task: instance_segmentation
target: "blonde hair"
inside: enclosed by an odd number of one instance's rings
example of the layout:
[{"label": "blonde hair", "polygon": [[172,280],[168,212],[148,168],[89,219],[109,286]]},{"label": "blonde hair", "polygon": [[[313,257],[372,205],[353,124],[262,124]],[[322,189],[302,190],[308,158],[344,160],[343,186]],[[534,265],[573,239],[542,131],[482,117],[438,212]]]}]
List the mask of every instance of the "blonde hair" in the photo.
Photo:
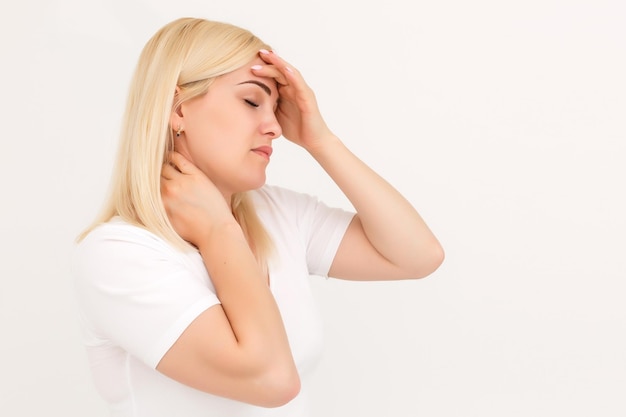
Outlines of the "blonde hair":
[{"label": "blonde hair", "polygon": [[[258,53],[259,49],[271,48],[247,30],[225,23],[192,18],[182,18],[165,25],[146,44],[141,54],[132,80],[123,121],[119,147],[108,198],[101,213],[90,227],[80,235],[79,240],[85,237],[92,229],[118,215],[127,222],[144,228],[162,237],[181,249],[191,247],[174,230],[165,211],[160,192],[160,179],[162,167],[174,147],[173,131],[169,124],[171,112],[183,102],[205,94],[215,77],[234,71],[251,61]],[[240,225],[258,261],[265,265],[271,249],[271,241],[255,211],[247,193],[238,193],[233,196],[231,203],[233,214]],[[180,91],[175,95],[177,85]]]}]

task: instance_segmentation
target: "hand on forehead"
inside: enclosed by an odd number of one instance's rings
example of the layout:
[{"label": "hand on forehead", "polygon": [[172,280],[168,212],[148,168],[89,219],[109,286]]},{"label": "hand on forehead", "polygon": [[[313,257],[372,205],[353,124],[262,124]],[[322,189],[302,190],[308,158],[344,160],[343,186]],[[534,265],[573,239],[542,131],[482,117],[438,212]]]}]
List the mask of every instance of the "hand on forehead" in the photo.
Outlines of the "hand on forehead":
[{"label": "hand on forehead", "polygon": [[269,52],[265,50],[261,50],[259,53],[259,58],[254,60],[254,62],[251,68],[254,74],[258,76],[272,78],[276,81],[278,87],[287,86],[288,82],[286,76],[285,71],[291,72],[291,70],[281,58],[273,52]]}]

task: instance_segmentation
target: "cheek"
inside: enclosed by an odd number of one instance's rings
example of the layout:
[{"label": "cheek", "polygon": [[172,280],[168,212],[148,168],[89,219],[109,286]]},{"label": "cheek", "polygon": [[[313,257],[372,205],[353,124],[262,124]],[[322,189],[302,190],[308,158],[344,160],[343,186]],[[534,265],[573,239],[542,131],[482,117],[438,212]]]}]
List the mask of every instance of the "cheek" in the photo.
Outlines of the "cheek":
[{"label": "cheek", "polygon": [[[187,120],[186,133],[187,146],[191,157],[198,162],[202,160],[207,163],[222,165],[238,155],[250,145],[247,139],[250,135],[250,130],[254,128],[252,119],[246,108],[240,107],[237,102],[234,103],[225,99],[221,101],[219,106],[207,104],[193,109],[192,117]],[[227,157],[226,161],[219,161]]]},{"label": "cheek", "polygon": [[200,115],[188,121],[185,130],[185,137],[189,148],[195,150],[210,149],[217,140],[219,140],[219,133],[222,129],[221,121],[219,117],[210,118]]},{"label": "cheek", "polygon": [[232,138],[232,130],[221,124],[205,124],[191,131],[186,138],[186,142],[189,155],[194,163],[205,172],[209,171],[213,171],[229,164],[236,157],[237,149]]}]

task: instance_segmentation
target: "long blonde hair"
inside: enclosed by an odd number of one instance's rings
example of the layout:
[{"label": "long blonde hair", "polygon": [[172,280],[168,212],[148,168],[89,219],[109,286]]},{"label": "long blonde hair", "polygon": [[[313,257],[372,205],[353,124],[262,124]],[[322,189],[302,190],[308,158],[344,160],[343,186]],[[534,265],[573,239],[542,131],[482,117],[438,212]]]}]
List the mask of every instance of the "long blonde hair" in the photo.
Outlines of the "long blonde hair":
[{"label": "long blonde hair", "polygon": [[[146,44],[140,56],[131,84],[122,126],[119,148],[109,194],[101,213],[90,227],[79,236],[79,241],[97,226],[117,216],[132,224],[142,227],[160,236],[182,249],[191,247],[174,230],[165,211],[160,192],[160,177],[163,164],[174,147],[173,131],[169,124],[171,112],[183,102],[205,94],[215,77],[231,72],[250,62],[258,53],[259,49],[271,48],[247,30],[225,23],[192,18],[182,18],[165,25]],[[256,213],[247,193],[238,193],[233,196],[231,203],[233,214],[241,226],[258,261],[264,265],[271,249],[271,241]],[[177,85],[180,93],[175,95]]]}]

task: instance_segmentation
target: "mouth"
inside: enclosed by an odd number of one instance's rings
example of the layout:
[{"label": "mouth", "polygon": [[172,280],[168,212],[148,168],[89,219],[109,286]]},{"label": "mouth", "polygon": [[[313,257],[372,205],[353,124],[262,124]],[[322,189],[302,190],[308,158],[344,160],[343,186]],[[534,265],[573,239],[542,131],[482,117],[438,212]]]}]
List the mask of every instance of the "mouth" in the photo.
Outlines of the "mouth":
[{"label": "mouth", "polygon": [[262,146],[252,149],[252,151],[259,155],[269,159],[273,151],[273,150],[271,146]]}]

